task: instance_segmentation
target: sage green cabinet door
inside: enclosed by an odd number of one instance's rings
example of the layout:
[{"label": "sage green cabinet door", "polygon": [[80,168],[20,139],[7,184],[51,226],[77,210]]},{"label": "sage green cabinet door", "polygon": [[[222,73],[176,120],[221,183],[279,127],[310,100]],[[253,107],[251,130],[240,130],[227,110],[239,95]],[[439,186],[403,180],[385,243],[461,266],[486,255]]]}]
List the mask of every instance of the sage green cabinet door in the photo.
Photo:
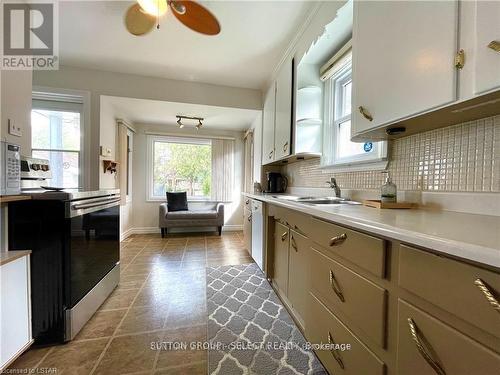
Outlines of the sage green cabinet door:
[{"label": "sage green cabinet door", "polygon": [[251,210],[247,209],[245,206],[244,211],[244,218],[243,229],[244,241],[244,245],[249,254],[251,255],[252,229],[252,215]]},{"label": "sage green cabinet door", "polygon": [[274,242],[273,273],[273,280],[277,287],[281,295],[286,297],[288,292],[288,283],[289,261],[289,229],[285,226],[277,222],[275,224]]},{"label": "sage green cabinet door", "polygon": [[309,239],[306,237],[293,230],[290,230],[289,266],[288,294],[288,298],[291,303],[293,308],[299,315],[302,321],[304,318],[307,305],[307,297],[309,289],[309,256],[310,250]]}]

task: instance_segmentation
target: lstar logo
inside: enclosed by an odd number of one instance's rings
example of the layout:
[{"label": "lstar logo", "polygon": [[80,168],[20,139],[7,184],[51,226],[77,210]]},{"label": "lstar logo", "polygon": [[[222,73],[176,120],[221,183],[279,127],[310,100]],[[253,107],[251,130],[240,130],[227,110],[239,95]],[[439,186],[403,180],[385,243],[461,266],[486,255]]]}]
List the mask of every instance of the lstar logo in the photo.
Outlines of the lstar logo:
[{"label": "lstar logo", "polygon": [[57,37],[57,3],[49,1],[38,2],[25,2],[21,3],[13,2],[2,2],[3,24],[2,53],[2,69],[8,69],[21,70],[25,69],[44,70],[49,70],[58,69],[58,65],[57,52],[58,48]]}]

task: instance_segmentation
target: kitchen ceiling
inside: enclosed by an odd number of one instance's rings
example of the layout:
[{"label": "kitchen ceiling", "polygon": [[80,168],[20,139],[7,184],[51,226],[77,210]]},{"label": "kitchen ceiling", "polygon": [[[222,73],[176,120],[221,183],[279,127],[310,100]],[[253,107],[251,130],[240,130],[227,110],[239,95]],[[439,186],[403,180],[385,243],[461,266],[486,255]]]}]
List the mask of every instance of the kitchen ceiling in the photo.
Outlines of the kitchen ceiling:
[{"label": "kitchen ceiling", "polygon": [[[191,116],[203,117],[203,129],[207,130],[211,129],[241,131],[248,129],[253,121],[261,111],[248,109],[230,108],[186,103],[178,103],[152,100],[107,96],[101,96],[101,106],[105,105],[109,105],[113,110],[115,117],[122,118],[137,124],[156,124],[177,126],[176,122],[177,120],[176,115]],[[197,121],[183,120],[187,127],[193,127],[198,123]]]},{"label": "kitchen ceiling", "polygon": [[161,27],[144,36],[137,37],[128,33],[124,25],[123,16],[126,10],[134,2],[126,1],[64,1],[59,3],[59,24],[61,65],[143,75],[189,81],[194,81],[228,86],[261,89],[268,79],[286,47],[304,21],[314,5],[313,1],[210,1],[201,3],[217,16],[222,28],[218,36],[207,36],[191,31],[179,22],[169,13],[161,19]]}]

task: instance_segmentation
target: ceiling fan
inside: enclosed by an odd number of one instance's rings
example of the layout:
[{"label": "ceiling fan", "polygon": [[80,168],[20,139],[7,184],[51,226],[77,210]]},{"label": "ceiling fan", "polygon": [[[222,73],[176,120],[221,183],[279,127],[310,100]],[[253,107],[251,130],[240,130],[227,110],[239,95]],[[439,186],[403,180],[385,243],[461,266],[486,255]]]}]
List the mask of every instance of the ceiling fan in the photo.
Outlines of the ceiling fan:
[{"label": "ceiling fan", "polygon": [[167,13],[170,8],[175,17],[182,23],[189,28],[200,33],[207,35],[215,35],[219,33],[221,29],[218,21],[214,15],[206,8],[194,1],[155,0],[137,0],[137,3],[129,7],[125,15],[125,24],[128,31],[135,36],[143,35],[151,31],[155,25],[159,28],[160,17]]}]

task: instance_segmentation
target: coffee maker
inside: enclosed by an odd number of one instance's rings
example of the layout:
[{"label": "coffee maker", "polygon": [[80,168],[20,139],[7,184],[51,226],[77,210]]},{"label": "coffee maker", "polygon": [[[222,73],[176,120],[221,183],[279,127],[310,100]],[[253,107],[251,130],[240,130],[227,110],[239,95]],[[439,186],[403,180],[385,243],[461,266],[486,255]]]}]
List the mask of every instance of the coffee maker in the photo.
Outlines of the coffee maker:
[{"label": "coffee maker", "polygon": [[268,193],[283,193],[287,190],[288,181],[286,177],[280,173],[276,172],[267,172],[267,188],[265,192]]}]

